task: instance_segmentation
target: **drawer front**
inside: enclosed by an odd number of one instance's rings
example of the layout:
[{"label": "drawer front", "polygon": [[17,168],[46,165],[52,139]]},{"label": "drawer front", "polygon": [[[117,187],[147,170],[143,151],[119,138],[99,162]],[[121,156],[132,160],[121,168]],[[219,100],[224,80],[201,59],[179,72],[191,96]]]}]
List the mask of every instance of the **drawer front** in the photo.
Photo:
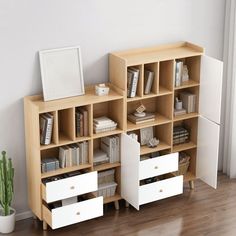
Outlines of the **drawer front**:
[{"label": "drawer front", "polygon": [[139,176],[140,180],[147,178],[156,176],[172,172],[178,170],[178,157],[179,157],[178,153],[173,153],[171,154],[170,154],[154,158],[149,158],[151,159],[145,160],[140,162],[139,171]]},{"label": "drawer front", "polygon": [[96,172],[92,172],[72,177],[71,177],[56,181],[47,183],[46,185],[47,186],[42,188],[42,195],[44,200],[48,203],[64,199],[83,194],[91,192],[96,191],[98,186],[97,181],[97,172],[95,171]]},{"label": "drawer front", "polygon": [[98,197],[81,202],[54,209],[50,212],[48,209],[44,210],[47,216],[43,219],[50,225],[52,229],[54,229],[66,226],[87,220],[98,217],[103,215],[103,197]]},{"label": "drawer front", "polygon": [[166,198],[183,193],[183,177],[182,175],[180,176],[174,177],[160,181],[153,183],[145,185],[139,187],[139,203],[140,205],[148,203],[153,201],[160,200]]}]

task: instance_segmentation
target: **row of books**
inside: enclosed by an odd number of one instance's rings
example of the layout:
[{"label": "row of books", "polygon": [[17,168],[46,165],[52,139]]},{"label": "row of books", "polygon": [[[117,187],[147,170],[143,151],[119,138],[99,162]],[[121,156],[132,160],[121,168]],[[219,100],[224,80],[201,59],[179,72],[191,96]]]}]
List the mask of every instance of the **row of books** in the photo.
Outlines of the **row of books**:
[{"label": "row of books", "polygon": [[45,145],[49,145],[51,142],[53,127],[53,115],[49,113],[45,113],[40,115],[40,144]]},{"label": "row of books", "polygon": [[84,136],[88,136],[89,134],[88,119],[89,119],[88,115],[88,111],[85,108],[81,107],[77,107],[79,108],[76,108],[75,116],[76,130],[76,135],[77,137]]},{"label": "row of books", "polygon": [[64,146],[63,146],[59,148],[59,163],[61,168],[69,167],[74,166],[82,164],[86,164],[88,163],[89,149],[88,145],[88,141],[78,143]]},{"label": "row of books", "polygon": [[136,96],[136,94],[138,83],[139,78],[140,70],[134,67],[129,67],[127,71],[127,97],[131,98]]},{"label": "row of books", "polygon": [[99,133],[109,131],[115,130],[117,126],[117,123],[112,120],[109,118],[105,116],[101,116],[103,117],[94,118],[93,121],[93,127],[94,133]]},{"label": "row of books", "polygon": [[185,91],[184,91],[179,94],[180,100],[181,100],[183,104],[183,108],[187,110],[186,111],[187,113],[191,113],[196,111],[196,94],[193,94],[189,92]]},{"label": "row of books", "polygon": [[173,145],[175,145],[185,143],[189,141],[189,135],[190,137],[189,131],[185,128],[181,126],[176,126],[175,128],[174,126],[173,135]]},{"label": "row of books", "polygon": [[145,116],[140,117],[138,116],[133,115],[135,114],[130,114],[127,116],[128,120],[135,124],[139,124],[147,122],[155,121],[155,114],[153,113],[147,112],[146,111]]}]

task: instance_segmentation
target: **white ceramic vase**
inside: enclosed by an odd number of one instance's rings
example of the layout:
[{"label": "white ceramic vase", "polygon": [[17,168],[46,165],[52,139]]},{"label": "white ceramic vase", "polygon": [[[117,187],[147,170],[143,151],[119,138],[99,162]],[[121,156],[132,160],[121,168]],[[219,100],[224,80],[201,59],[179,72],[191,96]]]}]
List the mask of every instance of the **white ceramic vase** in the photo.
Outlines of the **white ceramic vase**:
[{"label": "white ceramic vase", "polygon": [[11,214],[7,216],[3,216],[3,213],[1,208],[0,210],[0,233],[5,234],[13,232],[15,227],[15,217],[16,211],[12,208],[10,208],[10,212]]}]

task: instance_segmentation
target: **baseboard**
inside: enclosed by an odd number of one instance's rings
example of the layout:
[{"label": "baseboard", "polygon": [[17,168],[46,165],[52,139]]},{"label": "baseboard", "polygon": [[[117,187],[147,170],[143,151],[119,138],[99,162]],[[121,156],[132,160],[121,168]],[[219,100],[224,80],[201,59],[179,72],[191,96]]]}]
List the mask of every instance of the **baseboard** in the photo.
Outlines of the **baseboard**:
[{"label": "baseboard", "polygon": [[23,213],[16,214],[16,221],[18,221],[33,217],[33,213],[31,211],[27,211],[25,212],[21,212]]}]

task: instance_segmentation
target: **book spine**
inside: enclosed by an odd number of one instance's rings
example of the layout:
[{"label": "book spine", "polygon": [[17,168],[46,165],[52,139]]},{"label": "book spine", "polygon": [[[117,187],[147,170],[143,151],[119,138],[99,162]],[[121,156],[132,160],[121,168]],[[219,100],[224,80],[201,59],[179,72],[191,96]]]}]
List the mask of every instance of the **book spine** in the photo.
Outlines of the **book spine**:
[{"label": "book spine", "polygon": [[131,92],[130,96],[131,98],[136,96],[137,87],[138,83],[139,76],[139,72],[133,72],[133,79],[131,87]]},{"label": "book spine", "polygon": [[40,116],[40,143],[44,145],[45,143],[46,128],[47,124],[47,120],[42,116]]},{"label": "book spine", "polygon": [[47,118],[46,132],[45,139],[45,145],[47,145],[51,143],[52,132],[53,124],[53,119],[51,118]]},{"label": "book spine", "polygon": [[130,97],[131,95],[131,88],[133,81],[133,73],[129,72],[127,72],[127,97]]}]

